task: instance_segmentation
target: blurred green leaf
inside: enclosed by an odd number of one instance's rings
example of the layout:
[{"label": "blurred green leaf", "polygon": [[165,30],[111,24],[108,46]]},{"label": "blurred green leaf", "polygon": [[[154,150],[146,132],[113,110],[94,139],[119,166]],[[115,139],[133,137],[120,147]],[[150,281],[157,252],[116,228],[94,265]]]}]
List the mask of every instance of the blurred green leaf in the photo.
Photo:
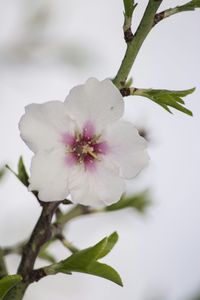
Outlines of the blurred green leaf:
[{"label": "blurred green leaf", "polygon": [[22,277],[19,275],[10,275],[5,277],[0,280],[0,300],[3,300],[6,295],[10,289],[14,287],[16,284],[22,280]]},{"label": "blurred green leaf", "polygon": [[0,180],[2,180],[5,175],[5,170],[6,172],[5,167],[1,167],[3,168],[0,168]]},{"label": "blurred green leaf", "polygon": [[26,168],[25,168],[22,156],[20,156],[18,163],[18,177],[21,182],[26,186],[30,185],[29,184],[29,180],[28,182],[29,177],[27,173]]},{"label": "blurred green leaf", "polygon": [[5,167],[18,178],[18,174],[11,169],[9,165],[6,164]]},{"label": "blurred green leaf", "polygon": [[4,256],[4,252],[2,248],[0,248],[0,279],[1,279],[6,276],[8,275],[7,270],[7,269]]},{"label": "blurred green leaf", "polygon": [[98,243],[92,247],[79,251],[72,255],[68,258],[52,266],[56,272],[60,272],[68,274],[72,272],[78,272],[85,273],[98,276],[112,281],[121,286],[123,285],[120,277],[118,273],[111,267],[105,264],[103,264],[97,261],[98,259],[103,257],[109,253],[117,241],[118,238],[117,233],[114,233],[110,236],[105,238]]},{"label": "blurred green leaf", "polygon": [[187,299],[190,300],[200,300],[200,295],[198,295],[193,298]]},{"label": "blurred green leaf", "polygon": [[137,95],[143,96],[148,98],[155,102],[171,113],[169,107],[172,107],[186,114],[191,116],[193,115],[191,111],[184,107],[184,102],[181,97],[184,97],[194,92],[195,88],[194,88],[186,90],[180,91],[161,90],[147,89],[141,90],[141,93],[138,89],[138,91]]},{"label": "blurred green leaf", "polygon": [[49,252],[48,248],[51,244],[52,242],[56,240],[56,238],[53,239],[48,241],[42,246],[40,251],[38,255],[39,258],[53,264],[56,263],[56,260],[54,256]]},{"label": "blurred green leaf", "polygon": [[150,198],[149,200],[149,195],[148,191],[145,191],[136,195],[129,195],[131,196],[123,195],[121,198],[118,202],[112,205],[105,207],[105,211],[111,212],[109,211],[114,211],[127,208],[132,208],[137,210],[142,213],[144,213],[147,208],[151,203]]}]

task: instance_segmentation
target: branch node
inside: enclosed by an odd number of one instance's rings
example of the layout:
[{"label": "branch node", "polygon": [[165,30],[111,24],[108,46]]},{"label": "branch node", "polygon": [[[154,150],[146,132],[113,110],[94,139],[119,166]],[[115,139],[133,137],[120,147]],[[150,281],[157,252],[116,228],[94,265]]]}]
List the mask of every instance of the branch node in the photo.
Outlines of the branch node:
[{"label": "branch node", "polygon": [[130,88],[125,88],[127,87],[120,89],[120,92],[123,97],[125,97],[130,95]]},{"label": "branch node", "polygon": [[41,279],[47,276],[47,275],[44,270],[43,268],[39,268],[41,269],[34,270],[31,272],[29,281],[30,283],[35,282],[37,282]]},{"label": "branch node", "polygon": [[130,27],[124,32],[124,38],[126,42],[127,43],[131,42],[133,40],[134,36]]},{"label": "branch node", "polygon": [[162,20],[164,19],[165,15],[165,11],[163,11],[161,12],[156,14],[154,18],[153,26],[154,26]]},{"label": "branch node", "polygon": [[138,89],[133,87],[129,88],[130,87],[125,87],[121,89],[120,88],[120,92],[123,97],[130,96],[130,95],[134,95],[135,93]]}]

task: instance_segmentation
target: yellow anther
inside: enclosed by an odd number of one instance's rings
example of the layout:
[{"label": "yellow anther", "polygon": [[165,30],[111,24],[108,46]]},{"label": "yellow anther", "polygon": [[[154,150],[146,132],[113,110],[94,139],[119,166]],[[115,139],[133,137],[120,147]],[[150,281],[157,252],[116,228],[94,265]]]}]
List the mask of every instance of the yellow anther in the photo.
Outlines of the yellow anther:
[{"label": "yellow anther", "polygon": [[93,152],[89,150],[88,153],[89,154],[95,159],[98,159],[98,156]]},{"label": "yellow anther", "polygon": [[82,149],[82,153],[87,154],[88,154],[94,158],[94,159],[98,159],[98,157],[94,152],[94,148],[88,145],[84,145]]}]

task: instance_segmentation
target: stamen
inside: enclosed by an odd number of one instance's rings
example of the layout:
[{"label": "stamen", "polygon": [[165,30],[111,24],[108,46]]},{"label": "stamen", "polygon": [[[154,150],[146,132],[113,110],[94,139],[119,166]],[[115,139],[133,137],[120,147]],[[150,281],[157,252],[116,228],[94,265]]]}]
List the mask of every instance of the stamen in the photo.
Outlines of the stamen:
[{"label": "stamen", "polygon": [[91,155],[94,159],[98,159],[98,157],[95,153],[90,150],[89,149],[87,153]]},{"label": "stamen", "polygon": [[73,158],[77,163],[86,165],[85,166],[85,167],[89,165],[91,166],[95,166],[95,161],[97,160],[101,160],[101,156],[105,151],[102,150],[102,146],[103,146],[105,142],[100,142],[99,140],[101,137],[101,135],[95,135],[94,132],[92,136],[87,136],[86,132],[89,131],[87,128],[84,128],[83,133],[80,133],[77,129],[75,132],[73,139],[74,139],[72,144],[67,144],[66,149],[66,153],[73,155]]},{"label": "stamen", "polygon": [[94,158],[95,159],[97,159],[98,158],[96,154],[94,152],[94,148],[88,145],[84,145],[82,149],[82,151],[84,154],[88,154]]}]

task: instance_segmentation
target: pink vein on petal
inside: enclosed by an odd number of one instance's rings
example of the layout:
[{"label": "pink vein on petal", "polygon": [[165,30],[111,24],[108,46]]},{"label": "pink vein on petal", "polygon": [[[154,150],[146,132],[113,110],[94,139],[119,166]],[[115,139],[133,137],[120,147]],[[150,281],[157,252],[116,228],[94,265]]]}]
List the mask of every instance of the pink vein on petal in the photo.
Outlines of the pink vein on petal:
[{"label": "pink vein on petal", "polygon": [[93,145],[94,151],[95,152],[101,154],[107,154],[109,151],[109,147],[107,142],[106,141],[102,141],[104,142],[97,143]]},{"label": "pink vein on petal", "polygon": [[66,145],[73,146],[73,145],[75,142],[75,138],[72,134],[68,133],[64,133],[62,136],[62,142]]},{"label": "pink vein on petal", "polygon": [[84,159],[84,161],[85,167],[87,171],[94,172],[96,169],[96,163],[88,154]]},{"label": "pink vein on petal", "polygon": [[92,139],[92,138],[95,134],[95,128],[94,124],[90,121],[87,121],[84,126],[83,129],[83,137],[87,140]]},{"label": "pink vein on petal", "polygon": [[72,153],[68,153],[65,157],[65,162],[69,167],[73,166],[77,164],[77,160],[76,156]]}]

